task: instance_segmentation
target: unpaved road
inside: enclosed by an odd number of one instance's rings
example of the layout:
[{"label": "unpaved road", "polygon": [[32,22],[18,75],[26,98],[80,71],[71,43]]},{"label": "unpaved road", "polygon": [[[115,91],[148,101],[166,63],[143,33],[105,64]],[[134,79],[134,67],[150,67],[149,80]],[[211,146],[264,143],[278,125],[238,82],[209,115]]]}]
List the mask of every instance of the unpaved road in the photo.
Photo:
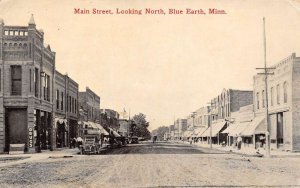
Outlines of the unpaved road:
[{"label": "unpaved road", "polygon": [[264,158],[248,157],[233,154],[229,154],[207,149],[193,147],[186,145],[167,143],[142,143],[112,150],[103,155],[77,156],[71,158],[49,159],[8,166],[0,169],[0,183],[1,187],[106,187],[147,187],[170,186],[185,186],[198,187],[202,186],[229,187],[254,187],[258,186],[265,187],[275,186],[288,187],[297,187],[300,183],[300,158],[274,158],[268,159]]}]

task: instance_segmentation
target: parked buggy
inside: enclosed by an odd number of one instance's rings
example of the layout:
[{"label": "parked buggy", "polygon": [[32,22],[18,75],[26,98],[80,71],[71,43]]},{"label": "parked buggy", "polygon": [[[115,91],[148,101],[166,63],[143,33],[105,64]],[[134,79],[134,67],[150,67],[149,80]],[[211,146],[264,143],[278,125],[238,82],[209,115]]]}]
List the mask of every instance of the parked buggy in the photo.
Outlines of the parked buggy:
[{"label": "parked buggy", "polygon": [[80,153],[83,154],[89,154],[87,155],[94,154],[99,154],[101,150],[101,135],[97,130],[97,132],[93,130],[94,131],[90,130],[89,129],[88,134],[84,135],[83,143],[80,149]]}]

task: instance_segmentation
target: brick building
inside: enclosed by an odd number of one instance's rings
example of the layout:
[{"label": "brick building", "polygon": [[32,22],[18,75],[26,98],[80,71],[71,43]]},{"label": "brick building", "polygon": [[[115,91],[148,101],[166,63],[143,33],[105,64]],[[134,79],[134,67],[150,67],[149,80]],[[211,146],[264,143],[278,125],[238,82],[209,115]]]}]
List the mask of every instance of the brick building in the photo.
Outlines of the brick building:
[{"label": "brick building", "polygon": [[[300,100],[299,96],[300,92],[300,57],[296,57],[295,52],[289,56],[273,66],[271,72],[275,73],[267,77],[268,88],[268,101],[270,129],[271,148],[276,149],[280,149],[294,151],[300,151]],[[256,117],[265,117],[265,110],[266,106],[265,99],[265,88],[264,75],[254,75],[254,82],[253,95],[254,101],[254,113]],[[266,124],[265,129],[266,131]]]},{"label": "brick building", "polygon": [[5,25],[3,20],[0,20],[0,111],[0,152],[8,152],[10,148],[11,144],[25,144],[25,151],[33,152],[42,149],[53,149],[53,131],[52,127],[53,121],[53,93],[55,69],[55,52],[52,51],[49,45],[45,46],[44,41],[44,31],[36,29],[36,25],[32,16],[27,26],[13,26]]},{"label": "brick building", "polygon": [[[78,98],[79,104],[79,111],[80,115],[79,117],[80,129],[82,130],[89,126],[93,127],[95,125],[94,123],[100,124],[100,119],[101,121],[100,114],[100,98],[97,94],[87,87],[86,86],[86,91],[79,92]],[[82,132],[81,130],[79,134],[80,135],[84,134],[83,130]]]},{"label": "brick building", "polygon": [[175,122],[174,130],[174,134],[175,138],[180,139],[182,139],[184,131],[188,130],[187,129],[187,119],[177,119]]},{"label": "brick building", "polygon": [[[226,129],[229,125],[232,120],[231,113],[239,111],[241,107],[252,104],[253,102],[253,91],[248,91],[228,89],[223,89],[223,90],[220,95],[219,95],[211,100],[211,109],[210,113],[211,117],[212,135],[212,142],[218,144],[222,142],[227,142],[227,134],[222,134],[222,131]],[[210,129],[208,129],[200,136],[207,139],[207,141],[210,136]]]},{"label": "brick building", "polygon": [[115,131],[119,131],[120,126],[119,122],[119,118],[120,116],[118,112],[114,110],[110,109],[100,109],[101,114],[100,119],[101,119],[100,121],[101,125],[107,128],[111,128]]},{"label": "brick building", "polygon": [[70,139],[78,136],[78,97],[79,93],[78,91],[79,85],[72,79],[68,75],[64,75],[56,71],[55,78],[55,97],[54,101],[55,105],[55,120],[54,129],[56,133],[55,141],[56,147],[67,147],[70,143]]}]

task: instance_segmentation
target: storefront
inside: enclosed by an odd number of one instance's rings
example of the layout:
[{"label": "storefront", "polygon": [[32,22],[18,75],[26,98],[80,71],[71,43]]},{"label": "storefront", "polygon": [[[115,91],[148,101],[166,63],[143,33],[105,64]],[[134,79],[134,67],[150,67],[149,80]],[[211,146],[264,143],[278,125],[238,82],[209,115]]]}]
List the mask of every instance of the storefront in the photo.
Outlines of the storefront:
[{"label": "storefront", "polygon": [[56,132],[56,147],[58,148],[67,147],[68,145],[68,123],[66,119],[62,118],[55,118],[55,122],[56,128],[55,126]]},{"label": "storefront", "polygon": [[227,135],[222,133],[223,130],[227,128],[227,123],[224,121],[220,121],[212,124],[211,123],[211,127],[209,127],[202,133],[200,137],[205,138],[205,136],[207,141],[209,144],[209,139],[211,135],[212,138],[212,143],[215,144],[219,144],[223,142],[227,143],[226,138]]}]

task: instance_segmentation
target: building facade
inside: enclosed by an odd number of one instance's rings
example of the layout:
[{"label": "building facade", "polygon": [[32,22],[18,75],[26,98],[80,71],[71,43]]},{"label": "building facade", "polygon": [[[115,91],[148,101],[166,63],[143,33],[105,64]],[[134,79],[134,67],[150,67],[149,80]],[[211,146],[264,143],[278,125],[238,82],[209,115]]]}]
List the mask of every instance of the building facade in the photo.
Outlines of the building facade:
[{"label": "building facade", "polygon": [[55,74],[55,121],[54,127],[56,138],[55,136],[55,141],[56,147],[65,147],[69,145],[72,138],[77,138],[79,134],[78,131],[78,118],[79,120],[78,105],[79,85],[72,79],[68,75],[64,75],[56,71]]},{"label": "building facade", "polygon": [[[270,71],[274,75],[268,75],[267,79],[268,87],[268,103],[269,115],[270,131],[271,149],[280,149],[294,151],[300,151],[300,100],[299,96],[300,92],[300,57],[296,57],[295,52],[283,60],[271,67]],[[254,75],[254,82],[253,94],[254,104],[254,110],[255,116],[265,116],[266,103],[265,94],[265,75]]]},{"label": "building facade", "polygon": [[25,151],[32,152],[42,149],[53,149],[54,144],[53,140],[54,136],[53,129],[53,94],[55,70],[55,52],[52,51],[49,45],[45,46],[44,41],[44,32],[37,29],[33,16],[32,16],[27,26],[13,26],[5,25],[3,20],[0,20],[0,79],[0,132],[0,152],[8,152],[13,144],[25,144]]},{"label": "building facade", "polygon": [[187,129],[187,119],[177,119],[175,122],[174,130],[175,138],[180,139],[182,139],[184,131],[188,130]]},{"label": "building facade", "polygon": [[84,123],[88,122],[92,122],[97,123],[99,124],[101,120],[100,115],[100,98],[97,94],[87,87],[86,86],[86,91],[79,92],[78,96],[79,106],[79,114],[80,112],[79,119],[80,127],[79,125],[80,132],[79,130],[79,135],[83,135],[84,134],[84,130],[88,125]]},{"label": "building facade", "polygon": [[[223,90],[220,95],[219,95],[211,100],[211,108],[210,113],[211,117],[212,135],[212,142],[216,144],[225,143],[229,142],[228,141],[227,136],[229,136],[225,133],[222,133],[226,128],[230,126],[230,122],[234,121],[233,120],[231,116],[232,113],[239,111],[241,107],[253,104],[253,91],[236,90],[230,89],[223,89]],[[208,129],[200,136],[207,138],[207,142],[210,135],[210,130]]]}]

